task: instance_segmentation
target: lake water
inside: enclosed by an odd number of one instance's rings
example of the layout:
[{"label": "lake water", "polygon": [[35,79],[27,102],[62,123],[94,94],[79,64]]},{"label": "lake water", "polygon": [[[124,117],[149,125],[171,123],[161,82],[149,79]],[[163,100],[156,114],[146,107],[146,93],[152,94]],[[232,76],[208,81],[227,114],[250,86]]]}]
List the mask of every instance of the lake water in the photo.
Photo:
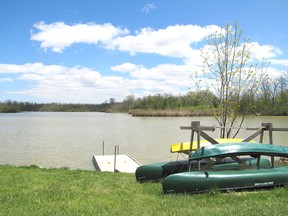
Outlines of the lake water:
[{"label": "lake water", "polygon": [[[26,112],[28,113],[4,114],[0,114],[0,164],[21,165],[35,165],[45,167],[68,167],[72,169],[79,169],[94,170],[92,159],[93,154],[97,154],[101,155],[103,151],[103,141],[105,146],[104,150],[106,154],[114,154],[114,146],[119,144],[120,154],[129,154],[142,164],[160,161],[176,160],[178,155],[170,153],[170,144],[180,142],[189,141],[191,133],[189,130],[180,130],[180,126],[189,126],[192,121],[200,121],[202,125],[208,126],[217,125],[213,117],[132,117],[128,114],[108,113],[56,113],[34,112]],[[262,122],[269,122],[273,123],[273,127],[283,127],[288,128],[288,117],[268,117],[256,116],[246,118],[243,127],[259,127]],[[273,132],[273,140],[276,145],[288,145],[288,132]],[[237,137],[245,138],[254,131],[241,130],[240,134]],[[207,133],[216,139],[219,135],[219,131],[217,131]],[[267,135],[264,138],[264,142],[268,142]]]}]

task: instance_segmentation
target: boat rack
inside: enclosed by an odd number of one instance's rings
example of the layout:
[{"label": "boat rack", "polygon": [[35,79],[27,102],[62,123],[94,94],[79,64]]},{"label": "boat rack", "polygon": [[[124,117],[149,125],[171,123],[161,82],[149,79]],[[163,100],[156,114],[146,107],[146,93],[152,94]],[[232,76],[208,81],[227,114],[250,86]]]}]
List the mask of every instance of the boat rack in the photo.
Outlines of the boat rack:
[{"label": "boat rack", "polygon": [[[200,148],[200,137],[202,137],[208,141],[212,144],[219,144],[216,140],[206,133],[205,131],[214,131],[219,128],[223,128],[225,127],[217,126],[202,126],[200,125],[200,121],[192,121],[190,126],[181,126],[180,129],[183,130],[191,130],[190,148],[189,152],[188,163],[188,168],[190,172],[191,167],[190,165],[191,161],[192,153],[193,155],[192,148],[195,134],[196,132],[197,138],[197,147]],[[266,131],[268,131],[269,144],[273,145],[273,138],[272,134],[273,131],[286,132],[288,131],[288,128],[273,128],[273,124],[271,123],[262,123],[260,127],[256,128],[234,127],[226,127],[224,128],[231,129],[229,128],[234,129],[240,130],[241,129],[252,130],[256,131],[246,138],[241,141],[243,142],[247,142],[251,141],[258,136],[259,136],[259,143],[263,143],[263,138],[265,130]],[[238,157],[234,156],[233,155],[232,159],[241,164],[243,164],[243,162]],[[271,156],[271,167],[274,167],[275,163],[274,158],[274,156]],[[202,169],[201,168],[200,165],[200,161],[198,161],[198,170]],[[216,162],[220,160],[222,159],[217,159]],[[202,168],[206,168],[208,167],[204,167]]]}]

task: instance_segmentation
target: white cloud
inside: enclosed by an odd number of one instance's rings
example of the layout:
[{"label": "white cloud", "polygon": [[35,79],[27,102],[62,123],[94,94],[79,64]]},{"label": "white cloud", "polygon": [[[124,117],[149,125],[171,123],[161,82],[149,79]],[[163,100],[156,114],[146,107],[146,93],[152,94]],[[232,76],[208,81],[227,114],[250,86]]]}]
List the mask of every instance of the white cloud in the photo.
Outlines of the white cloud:
[{"label": "white cloud", "polygon": [[41,44],[41,48],[45,50],[50,49],[54,52],[58,52],[61,53],[66,48],[70,46],[75,43],[86,43],[91,44],[106,43],[112,39],[122,34],[127,34],[130,32],[126,29],[122,29],[114,26],[108,23],[101,25],[95,24],[93,23],[68,25],[62,22],[57,22],[50,24],[46,24],[43,22],[39,22],[34,25],[34,27],[38,32],[31,31],[31,40],[39,41]]},{"label": "white cloud", "polygon": [[[39,41],[42,49],[57,52],[62,52],[68,47],[76,43],[101,44],[103,48],[111,50],[117,50],[130,53],[132,55],[139,53],[143,53],[157,55],[179,59],[183,61],[183,64],[172,64],[168,62],[163,62],[153,67],[149,68],[145,66],[145,62],[142,64],[134,64],[126,60],[123,64],[115,65],[110,67],[111,71],[118,72],[115,76],[106,76],[95,70],[79,66],[71,67],[67,67],[59,65],[44,65],[41,63],[30,63],[22,65],[18,65],[0,64],[0,74],[14,74],[13,80],[18,79],[29,82],[31,87],[29,90],[16,91],[19,93],[32,95],[38,97],[59,101],[100,103],[112,97],[121,100],[128,95],[132,93],[138,96],[142,96],[146,94],[165,93],[171,93],[178,94],[182,92],[186,92],[194,83],[190,77],[197,71],[200,76],[202,75],[202,68],[203,60],[201,56],[201,50],[210,52],[205,40],[208,36],[216,31],[220,32],[220,26],[212,25],[202,27],[195,25],[177,25],[169,26],[163,29],[142,28],[131,35],[127,29],[116,27],[111,24],[105,24],[101,25],[92,23],[68,25],[61,22],[46,24],[41,22],[34,25],[37,32],[31,32],[31,40]],[[284,59],[280,60],[276,57],[281,54],[281,50],[271,45],[262,45],[253,41],[251,49],[251,56],[253,61],[258,61],[264,58],[270,60],[272,64],[287,66],[288,61]],[[275,76],[283,71],[273,68],[268,70],[268,73]],[[212,81],[202,76],[203,81],[212,87]],[[8,77],[7,81],[12,78]]]},{"label": "white cloud", "polygon": [[[13,75],[15,82],[15,89],[9,94],[16,94],[29,95],[42,100],[53,102],[90,103],[101,103],[113,97],[120,101],[130,94],[135,93],[139,96],[143,96],[149,91],[151,94],[162,93],[160,94],[169,93],[179,94],[183,88],[188,89],[189,82],[188,78],[190,72],[184,66],[170,65],[160,65],[154,68],[149,69],[129,63],[113,67],[119,70],[126,70],[131,76],[129,79],[121,76],[107,76],[102,75],[100,72],[87,68],[79,66],[71,67],[71,68],[58,65],[44,65],[41,63],[29,63],[21,65],[0,64],[0,73],[5,74],[8,80],[9,74]],[[19,89],[16,84],[17,80],[28,82],[28,89]],[[153,75],[156,77],[149,77]],[[130,72],[128,70],[130,67]]]},{"label": "white cloud", "polygon": [[146,3],[142,9],[142,11],[146,13],[146,14],[152,10],[156,9],[156,6],[152,3]]},{"label": "white cloud", "polygon": [[272,65],[273,64],[284,66],[288,66],[288,59],[269,59],[269,61]]},{"label": "white cloud", "polygon": [[209,35],[217,30],[219,31],[221,27],[214,25],[210,25],[203,27],[195,25],[180,25],[168,26],[167,28],[163,29],[154,30],[148,27],[135,32],[135,35],[131,35],[127,29],[116,27],[109,23],[101,25],[92,23],[68,25],[62,22],[57,22],[49,24],[45,24],[44,22],[40,22],[33,25],[37,32],[31,31],[31,40],[39,41],[41,48],[45,50],[50,49],[54,52],[63,52],[64,49],[75,43],[102,44],[108,49],[117,50],[128,52],[132,55],[139,53],[148,53],[177,58],[187,60],[194,56],[191,45],[200,42]]},{"label": "white cloud", "polygon": [[130,63],[123,63],[125,64],[114,66],[113,65],[112,70],[116,71],[129,73],[131,77],[136,78],[143,79],[160,80],[164,81],[165,80],[185,80],[189,79],[189,75],[194,73],[196,69],[196,67],[189,65],[164,64],[161,64],[151,68],[146,68],[142,65],[137,65]]},{"label": "white cloud", "polygon": [[253,42],[248,45],[252,48],[250,49],[251,55],[251,57],[256,59],[259,60],[271,58],[275,57],[283,52],[278,48],[271,45],[261,45],[257,42]]},{"label": "white cloud", "polygon": [[[98,44],[102,44],[107,49],[128,52],[132,55],[139,53],[143,53],[160,55],[166,57],[171,57],[181,59],[187,64],[200,66],[202,62],[200,47],[205,47],[205,38],[215,32],[221,32],[221,27],[214,25],[208,25],[203,27],[195,25],[177,25],[169,26],[163,29],[154,30],[148,27],[136,31],[134,35],[129,33],[128,29],[116,27],[109,23],[103,24],[96,24],[92,23],[68,25],[62,22],[57,22],[49,24],[45,24],[44,22],[40,22],[33,25],[37,32],[31,31],[31,40],[39,41],[42,49],[46,50],[50,49],[54,52],[63,52],[63,50],[75,43]],[[283,52],[280,49],[271,45],[261,45],[257,42],[253,42],[248,45],[251,46],[251,56],[253,60],[257,60],[274,58]],[[281,62],[285,64],[285,60]]]},{"label": "white cloud", "polygon": [[191,58],[194,54],[191,45],[200,42],[213,32],[220,29],[220,27],[213,25],[202,27],[195,25],[176,25],[170,26],[164,29],[154,30],[150,28],[144,28],[136,32],[136,35],[130,35],[114,38],[108,45],[107,43],[107,48],[112,49],[116,49],[128,52],[132,55],[139,53],[147,53],[156,54],[169,57],[173,57],[182,59],[186,60]]},{"label": "white cloud", "polygon": [[123,64],[115,66],[112,66],[111,69],[113,71],[122,72],[122,73],[134,71],[138,69],[143,68],[143,65],[137,65],[130,63],[123,63]]},{"label": "white cloud", "polygon": [[278,78],[282,75],[286,73],[287,71],[280,69],[272,67],[269,67],[267,70],[267,75],[268,73],[269,77],[277,79]]},{"label": "white cloud", "polygon": [[9,77],[5,77],[7,78],[0,78],[0,83],[9,82],[13,82],[13,79]]}]

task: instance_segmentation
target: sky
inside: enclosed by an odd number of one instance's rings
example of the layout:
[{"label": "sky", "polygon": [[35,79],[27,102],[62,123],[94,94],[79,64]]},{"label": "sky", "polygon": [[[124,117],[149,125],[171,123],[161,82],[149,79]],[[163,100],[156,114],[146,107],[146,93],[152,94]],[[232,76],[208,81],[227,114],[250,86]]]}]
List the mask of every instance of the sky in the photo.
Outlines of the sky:
[{"label": "sky", "polygon": [[202,67],[201,51],[207,44],[208,36],[219,30],[229,22],[233,25],[237,20],[244,33],[244,37],[249,38],[252,45],[251,54],[255,61],[264,59],[269,63],[268,74],[272,77],[277,77],[288,71],[288,0],[244,0],[240,1],[226,0],[93,0],[0,0],[0,103],[9,100],[23,102],[49,103],[53,102],[62,103],[102,103],[112,98],[120,102],[128,96],[143,97],[149,95],[164,94],[182,95],[195,88],[193,77]]}]

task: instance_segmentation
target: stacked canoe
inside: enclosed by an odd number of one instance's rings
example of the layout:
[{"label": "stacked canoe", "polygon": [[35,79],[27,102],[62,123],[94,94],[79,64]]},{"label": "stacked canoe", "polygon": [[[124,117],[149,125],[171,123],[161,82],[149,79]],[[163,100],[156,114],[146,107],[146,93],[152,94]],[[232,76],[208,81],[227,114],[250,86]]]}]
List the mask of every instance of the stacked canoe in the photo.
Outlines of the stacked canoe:
[{"label": "stacked canoe", "polygon": [[[228,190],[249,189],[269,187],[280,186],[284,186],[288,184],[288,167],[274,167],[267,158],[261,159],[261,156],[278,157],[288,157],[288,147],[279,146],[267,144],[245,143],[233,143],[229,144],[221,144],[204,147],[196,151],[190,160],[193,161],[197,161],[205,159],[210,159],[211,161],[210,167],[208,166],[200,171],[185,172],[172,175],[164,179],[163,184],[163,189],[164,193],[197,193],[206,192],[214,188],[221,190]],[[243,165],[243,169],[224,169],[216,171],[210,169],[225,157],[229,157],[234,158],[239,163],[239,167]],[[256,159],[256,164],[249,166],[239,157],[244,155],[249,155]]]},{"label": "stacked canoe", "polygon": [[234,142],[229,143],[212,145],[204,145],[198,149],[189,157],[187,161],[183,161],[163,163],[157,163],[141,166],[136,171],[136,178],[138,182],[151,181],[155,181],[162,180],[163,190],[164,193],[201,193],[216,189],[223,191],[231,190],[263,188],[288,185],[288,167],[274,167],[274,157],[288,158],[288,147],[258,143]]},{"label": "stacked canoe", "polygon": [[[188,158],[184,160],[165,162],[160,162],[143,165],[137,168],[135,173],[137,181],[141,183],[148,181],[156,182],[161,181],[168,176],[172,174],[183,172],[190,170],[196,170],[198,165],[197,161],[188,161]],[[196,140],[191,144],[190,142],[176,143],[170,145],[170,153],[181,153],[189,155],[190,151],[195,152],[198,148],[198,144]],[[214,168],[220,167],[224,164],[230,164],[230,166],[237,166],[236,162],[229,158],[224,159],[216,166]],[[219,143],[228,143],[241,142],[243,139],[215,139]],[[199,147],[209,146],[214,145],[206,140],[200,140]],[[251,161],[253,165],[253,158],[246,158],[247,162]],[[208,162],[202,159],[200,164],[204,165]],[[189,168],[187,167],[189,163]]]}]

